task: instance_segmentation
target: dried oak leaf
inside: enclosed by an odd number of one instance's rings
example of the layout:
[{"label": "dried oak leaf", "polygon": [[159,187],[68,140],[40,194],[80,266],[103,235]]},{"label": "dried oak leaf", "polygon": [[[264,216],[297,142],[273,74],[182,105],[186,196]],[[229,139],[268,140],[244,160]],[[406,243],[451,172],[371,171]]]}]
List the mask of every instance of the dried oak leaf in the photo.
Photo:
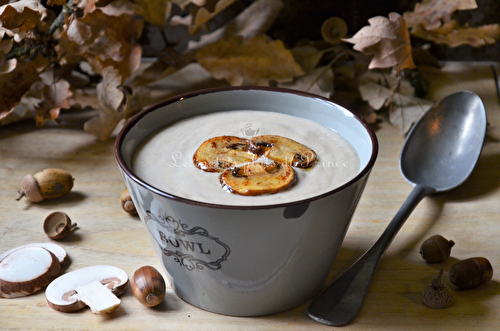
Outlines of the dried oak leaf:
[{"label": "dried oak leaf", "polygon": [[14,58],[10,59],[6,59],[5,57],[5,53],[0,52],[0,75],[0,79],[2,79],[2,76],[1,75],[4,74],[8,73],[12,71],[16,68],[17,63],[17,59]]},{"label": "dried oak leaf", "polygon": [[315,94],[320,95],[328,99],[332,93],[334,89],[333,85],[334,79],[334,75],[332,69],[328,67],[319,67],[305,75],[297,78],[293,82],[278,84],[278,86],[307,92]]},{"label": "dried oak leaf", "polygon": [[47,0],[47,5],[50,6],[55,6],[53,5],[61,6],[65,4],[66,4],[67,0]]},{"label": "dried oak leaf", "polygon": [[411,35],[440,44],[444,44],[454,48],[462,45],[468,45],[474,47],[479,47],[496,43],[500,38],[500,24],[491,24],[478,27],[460,27],[456,21],[453,20],[433,30],[428,30],[419,25],[414,27],[411,31]]},{"label": "dried oak leaf", "polygon": [[367,55],[374,55],[369,65],[369,69],[376,68],[386,68],[396,66],[396,71],[400,71],[407,68],[415,68],[411,53],[412,51],[408,29],[406,24],[402,16],[393,12],[389,14],[389,19],[381,16],[374,17],[368,20],[370,26],[365,26],[351,38],[342,40],[354,44],[353,49],[362,52]]},{"label": "dried oak leaf", "polygon": [[376,111],[384,107],[389,107],[389,119],[391,123],[399,128],[402,134],[407,133],[412,126],[434,103],[424,99],[413,97],[413,88],[405,81],[401,82],[391,75],[384,75],[380,73],[368,71],[365,76],[360,79],[359,88],[362,99],[368,102]]},{"label": "dried oak leaf", "polygon": [[430,30],[441,27],[442,22],[446,23],[451,21],[451,14],[458,10],[465,10],[476,9],[477,5],[475,0],[429,0],[416,4],[413,12],[408,11],[403,14],[405,20],[409,28],[411,28],[422,24],[425,29]]},{"label": "dried oak leaf", "polygon": [[36,124],[40,126],[50,119],[57,120],[61,109],[69,109],[70,107],[69,99],[73,94],[70,89],[70,85],[66,80],[61,79],[43,87],[41,102],[36,107],[37,111],[35,117]]},{"label": "dried oak leaf", "polygon": [[206,0],[172,0],[172,2],[178,6],[182,9],[183,9],[190,4],[192,4],[198,6],[202,6],[204,5]]},{"label": "dried oak leaf", "polygon": [[164,56],[157,59],[150,65],[137,75],[132,78],[129,85],[136,86],[140,86],[148,84],[152,82],[157,81],[166,77],[181,69],[194,61],[193,57],[194,56],[188,53],[186,54],[178,54],[175,50],[166,48],[167,55]]},{"label": "dried oak leaf", "polygon": [[119,71],[111,67],[107,67],[102,70],[103,80],[97,86],[96,90],[99,104],[99,115],[88,120],[84,125],[84,130],[96,136],[99,140],[103,141],[109,138],[113,131],[122,119],[126,119],[131,117],[141,110],[143,107],[152,101],[147,89],[141,87],[133,89],[127,86],[122,85],[122,78]]},{"label": "dried oak leaf", "polygon": [[237,0],[209,0],[205,5],[205,6],[197,8],[196,12],[192,14],[192,23],[189,27],[189,31],[192,35],[198,32],[200,27],[207,23],[216,16],[235,2]]},{"label": "dried oak leaf", "polygon": [[300,45],[290,49],[296,61],[306,73],[310,72],[316,69],[320,60],[323,56],[324,52],[321,51],[312,45]]},{"label": "dried oak leaf", "polygon": [[167,21],[170,16],[172,9],[172,0],[133,0],[141,9],[140,13],[144,18],[145,20],[154,25],[161,26],[166,25]]},{"label": "dried oak leaf", "polygon": [[[100,73],[104,67],[111,66],[119,70],[121,76],[124,78],[128,77],[139,68],[141,61],[142,49],[138,41],[142,32],[144,21],[136,19],[135,15],[125,14],[115,16],[107,15],[99,8],[91,12],[86,13],[83,17],[79,18],[74,17],[70,22],[67,29],[63,31],[59,38],[59,45],[58,52],[61,58],[62,64],[71,63],[76,63],[86,60],[93,68],[96,73]],[[109,5],[104,7],[109,9]]]},{"label": "dried oak leaf", "polygon": [[193,53],[210,44],[214,43],[219,40],[224,39],[228,40],[235,36],[242,36],[244,41],[260,34],[264,34],[273,24],[283,6],[283,2],[280,0],[257,0],[253,2],[228,23],[216,30],[210,33],[201,36],[199,41],[190,40],[188,43],[188,47],[187,52]]},{"label": "dried oak leaf", "polygon": [[7,116],[20,101],[24,94],[29,91],[32,84],[39,80],[39,70],[47,65],[49,60],[39,54],[33,61],[16,61],[14,68],[0,74],[0,91],[2,91],[2,96],[0,99],[0,120]]},{"label": "dried oak leaf", "polygon": [[211,73],[214,78],[219,79],[226,79],[231,85],[236,86],[243,85],[243,83],[248,82],[253,85],[268,85],[271,80],[279,82],[291,81],[294,77],[301,76],[305,73],[295,61],[291,53],[280,40],[269,41],[265,35],[259,35],[243,42],[243,37],[235,37],[228,40],[220,40],[203,48],[203,49],[196,53],[195,57],[199,64]]},{"label": "dried oak leaf", "polygon": [[43,24],[42,21],[47,15],[47,9],[43,6],[39,0],[21,0],[19,1],[4,5],[0,7],[0,20],[2,28],[11,29],[18,29],[18,31],[30,31],[36,27],[40,28]]}]

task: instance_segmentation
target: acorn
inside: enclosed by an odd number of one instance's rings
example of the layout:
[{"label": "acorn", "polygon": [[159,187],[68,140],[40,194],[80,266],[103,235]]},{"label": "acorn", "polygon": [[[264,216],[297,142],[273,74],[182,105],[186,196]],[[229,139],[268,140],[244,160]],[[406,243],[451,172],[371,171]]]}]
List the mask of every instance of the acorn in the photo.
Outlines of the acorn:
[{"label": "acorn", "polygon": [[421,244],[420,249],[420,253],[423,259],[428,263],[436,263],[443,262],[450,257],[451,252],[451,248],[455,245],[455,241],[445,239],[442,235],[433,235],[427,239]]},{"label": "acorn", "polygon": [[166,292],[166,285],[163,277],[153,266],[144,266],[136,270],[131,280],[131,287],[133,295],[139,302],[148,307],[154,307],[161,303],[164,299]]},{"label": "acorn", "polygon": [[449,275],[450,282],[459,288],[466,289],[474,288],[487,282],[492,279],[493,269],[489,260],[483,257],[473,257],[458,262],[450,268]]},{"label": "acorn", "polygon": [[55,211],[48,215],[45,219],[43,225],[43,229],[46,235],[50,238],[56,240],[61,239],[67,236],[72,231],[76,230],[77,223],[72,223],[71,219],[66,213],[59,211]]},{"label": "acorn", "polygon": [[125,188],[120,197],[120,202],[123,210],[133,215],[137,214],[137,211],[131,197],[129,190]]},{"label": "acorn", "polygon": [[427,287],[424,291],[422,296],[422,300],[424,304],[428,307],[435,309],[441,309],[449,307],[453,304],[454,301],[453,296],[449,289],[441,282],[441,277],[443,273],[442,267],[437,278],[433,279],[432,284]]},{"label": "acorn", "polygon": [[73,188],[74,179],[71,174],[64,170],[55,168],[48,168],[36,173],[33,175],[29,174],[24,177],[21,184],[21,188],[19,191],[19,195],[15,200],[20,200],[24,195],[30,202],[39,202],[45,199],[52,199],[60,197],[68,193]]}]

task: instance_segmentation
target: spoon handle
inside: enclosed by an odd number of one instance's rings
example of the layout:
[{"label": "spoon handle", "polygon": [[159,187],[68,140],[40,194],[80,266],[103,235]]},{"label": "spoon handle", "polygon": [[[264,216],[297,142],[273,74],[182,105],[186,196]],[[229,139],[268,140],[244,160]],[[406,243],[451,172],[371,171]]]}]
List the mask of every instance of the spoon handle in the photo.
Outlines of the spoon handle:
[{"label": "spoon handle", "polygon": [[416,185],[393,219],[375,244],[344,273],[336,280],[324,291],[314,299],[308,309],[308,315],[313,319],[321,323],[333,326],[338,326],[346,324],[352,321],[357,315],[361,308],[372,277],[381,258],[397,233],[413,210],[424,197],[435,192],[435,190],[426,186]]}]

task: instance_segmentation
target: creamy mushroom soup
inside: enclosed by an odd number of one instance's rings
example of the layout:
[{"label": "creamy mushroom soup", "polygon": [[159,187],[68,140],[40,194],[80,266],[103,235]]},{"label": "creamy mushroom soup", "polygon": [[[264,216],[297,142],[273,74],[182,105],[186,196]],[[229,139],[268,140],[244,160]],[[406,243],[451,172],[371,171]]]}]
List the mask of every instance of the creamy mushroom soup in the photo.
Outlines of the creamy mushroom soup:
[{"label": "creamy mushroom soup", "polygon": [[[336,132],[313,121],[275,112],[255,111],[224,111],[190,118],[177,122],[154,134],[141,144],[134,156],[132,168],[136,175],[151,186],[173,195],[201,202],[225,205],[245,205],[249,206],[277,204],[301,200],[325,193],[353,179],[360,172],[360,161],[356,152],[349,142]],[[250,139],[258,135],[278,135],[292,139],[314,150],[318,157],[317,163],[312,167],[305,169],[294,167],[296,174],[296,181],[292,187],[277,193],[254,196],[244,196],[231,193],[223,189],[219,180],[220,172],[203,172],[193,164],[193,155],[201,144],[209,138],[226,135]]]}]

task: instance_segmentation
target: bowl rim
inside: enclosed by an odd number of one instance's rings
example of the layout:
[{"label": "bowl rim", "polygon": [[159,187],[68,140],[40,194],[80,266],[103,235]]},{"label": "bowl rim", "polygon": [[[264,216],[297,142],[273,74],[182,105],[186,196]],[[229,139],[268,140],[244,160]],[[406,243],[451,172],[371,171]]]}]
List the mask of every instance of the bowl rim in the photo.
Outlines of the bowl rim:
[{"label": "bowl rim", "polygon": [[[377,137],[374,131],[366,121],[361,116],[342,104],[316,94],[287,88],[262,86],[230,86],[226,87],[218,87],[202,89],[177,95],[158,102],[146,107],[126,122],[119,132],[115,141],[114,148],[115,157],[120,168],[132,181],[146,189],[158,195],[168,199],[192,205],[223,209],[248,210],[281,208],[308,203],[318,200],[342,190],[356,182],[370,172],[373,167],[377,157],[379,146]],[[126,164],[121,152],[121,147],[124,140],[131,128],[145,116],[149,113],[157,109],[182,100],[195,97],[206,94],[235,91],[253,91],[251,90],[279,93],[293,94],[302,97],[317,99],[343,108],[351,113],[355,119],[359,121],[369,135],[372,145],[372,152],[369,160],[366,165],[357,175],[347,182],[331,190],[315,196],[295,201],[264,205],[231,205],[203,202],[194,200],[163,191],[147,183],[139,178]]]}]

